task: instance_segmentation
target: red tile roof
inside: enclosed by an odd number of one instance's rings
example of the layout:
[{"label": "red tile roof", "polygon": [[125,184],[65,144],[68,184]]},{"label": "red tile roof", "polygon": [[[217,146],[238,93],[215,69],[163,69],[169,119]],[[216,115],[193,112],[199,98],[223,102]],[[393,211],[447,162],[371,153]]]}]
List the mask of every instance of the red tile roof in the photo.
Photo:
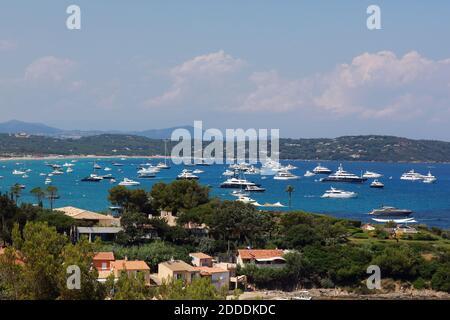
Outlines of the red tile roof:
[{"label": "red tile roof", "polygon": [[113,252],[97,252],[93,258],[93,260],[112,261],[114,261],[115,260]]},{"label": "red tile roof", "polygon": [[193,267],[197,270],[195,271],[199,271],[201,275],[210,275],[216,273],[220,273],[229,272],[228,270],[216,267]]},{"label": "red tile roof", "polygon": [[130,271],[139,270],[137,271],[144,270],[150,270],[150,269],[146,262],[137,260],[133,261],[123,260],[117,260],[112,262],[111,263],[111,268],[112,268],[118,271],[127,269],[126,270]]},{"label": "red tile roof", "polygon": [[195,257],[199,259],[212,259],[212,257],[204,253],[200,252],[195,252],[197,253],[191,253],[188,255]]},{"label": "red tile roof", "polygon": [[282,257],[284,253],[284,251],[280,249],[242,249],[238,250],[238,255],[243,259],[268,259],[278,257]]}]

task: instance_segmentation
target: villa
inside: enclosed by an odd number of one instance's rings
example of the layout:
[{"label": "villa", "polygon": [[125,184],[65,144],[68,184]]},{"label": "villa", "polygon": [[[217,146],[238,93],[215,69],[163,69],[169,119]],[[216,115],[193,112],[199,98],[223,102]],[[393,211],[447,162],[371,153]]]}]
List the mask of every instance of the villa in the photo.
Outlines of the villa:
[{"label": "villa", "polygon": [[283,257],[285,251],[278,249],[239,249],[236,259],[237,265],[243,267],[247,264],[254,264],[258,266],[265,267],[280,267],[285,265],[286,261]]}]

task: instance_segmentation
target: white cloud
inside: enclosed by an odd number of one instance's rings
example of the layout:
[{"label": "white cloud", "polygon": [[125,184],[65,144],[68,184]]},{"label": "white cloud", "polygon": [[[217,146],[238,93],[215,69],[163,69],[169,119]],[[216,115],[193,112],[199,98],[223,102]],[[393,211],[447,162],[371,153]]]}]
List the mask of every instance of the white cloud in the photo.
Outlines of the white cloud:
[{"label": "white cloud", "polygon": [[[161,95],[147,101],[145,105],[154,106],[163,105],[179,101],[192,93],[194,88],[207,87],[214,83],[220,82],[224,77],[237,71],[244,65],[243,61],[235,58],[221,50],[217,52],[198,56],[172,68],[169,73],[172,83],[170,89],[165,92]],[[202,92],[197,91],[196,94],[201,94]],[[202,94],[208,94],[204,90]]]},{"label": "white cloud", "polygon": [[375,53],[365,53],[354,58],[350,64],[341,64],[332,71],[301,79],[283,79],[276,71],[255,73],[248,78],[255,88],[241,99],[237,108],[242,111],[292,112],[304,109],[314,110],[318,113],[326,111],[328,115],[343,116],[355,115],[362,118],[386,118],[405,119],[421,117],[430,119],[439,113],[448,114],[450,106],[450,60],[434,61],[423,57],[415,51],[410,52],[401,57],[397,57],[393,52],[386,51]]},{"label": "white cloud", "polygon": [[75,62],[69,59],[65,58],[59,58],[52,56],[46,56],[36,60],[29,65],[25,70],[24,79],[28,81],[39,81],[58,82],[63,80],[73,68],[75,66]]}]

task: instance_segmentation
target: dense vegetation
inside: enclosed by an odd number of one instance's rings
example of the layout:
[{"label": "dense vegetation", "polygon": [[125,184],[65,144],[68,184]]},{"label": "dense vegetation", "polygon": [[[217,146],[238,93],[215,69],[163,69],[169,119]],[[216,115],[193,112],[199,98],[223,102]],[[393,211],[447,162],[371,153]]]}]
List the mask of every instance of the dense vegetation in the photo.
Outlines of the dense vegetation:
[{"label": "dense vegetation", "polygon": [[[423,140],[414,140],[390,136],[346,136],[333,139],[280,139],[280,156],[285,159],[324,160],[350,160],[373,161],[395,161],[450,162],[450,142]],[[150,139],[142,136],[118,134],[106,134],[83,137],[79,139],[61,139],[43,136],[32,136],[28,138],[18,138],[13,135],[0,134],[0,156],[45,155],[104,155],[108,156],[123,155],[147,156],[164,154],[164,140]],[[169,151],[176,143],[171,141],[168,145]]]},{"label": "dense vegetation", "polygon": [[[222,201],[210,198],[208,188],[198,185],[196,181],[176,181],[169,184],[160,183],[151,190],[128,189],[117,187],[110,190],[109,200],[113,203],[123,206],[122,221],[123,231],[114,243],[98,243],[90,244],[83,241],[72,245],[64,234],[72,221],[46,209],[23,204],[19,205],[8,195],[0,195],[1,240],[9,246],[6,252],[0,259],[0,297],[7,298],[52,299],[103,299],[107,296],[112,299],[149,299],[154,297],[166,299],[216,299],[224,297],[225,292],[219,292],[204,280],[199,280],[187,287],[181,283],[167,283],[155,290],[143,285],[143,279],[122,276],[115,285],[110,278],[104,286],[96,282],[96,271],[89,268],[94,250],[113,251],[116,257],[143,260],[156,272],[158,263],[174,258],[190,262],[189,252],[199,251],[214,255],[224,262],[231,262],[238,248],[281,248],[290,250],[285,254],[286,264],[283,268],[263,268],[250,265],[238,270],[239,274],[246,275],[250,283],[258,288],[269,288],[287,290],[312,287],[325,288],[341,287],[361,293],[370,293],[365,284],[367,266],[376,264],[381,268],[383,290],[393,290],[395,283],[420,289],[429,288],[450,293],[450,231],[418,226],[419,233],[406,236],[395,236],[389,231],[394,225],[379,225],[372,231],[363,231],[360,222],[295,211],[286,213],[257,211],[254,206],[234,201]],[[63,267],[70,263],[80,265],[87,290],[74,293],[65,289]],[[176,225],[170,224],[156,214],[163,209],[170,209],[177,214]],[[184,227],[188,224],[202,227],[203,232],[199,233]],[[25,265],[14,263],[19,258]],[[33,283],[39,276],[41,280]]]}]

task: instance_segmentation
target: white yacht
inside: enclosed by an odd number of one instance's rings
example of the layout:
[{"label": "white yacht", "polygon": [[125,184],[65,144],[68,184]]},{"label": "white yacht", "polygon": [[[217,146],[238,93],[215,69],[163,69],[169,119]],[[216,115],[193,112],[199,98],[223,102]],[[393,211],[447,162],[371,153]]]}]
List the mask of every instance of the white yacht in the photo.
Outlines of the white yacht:
[{"label": "white yacht", "polygon": [[27,173],[25,171],[17,170],[13,170],[12,174],[15,175],[23,175]]},{"label": "white yacht", "polygon": [[104,179],[96,174],[90,174],[90,175],[80,180],[83,182],[99,182],[103,180]]},{"label": "white yacht", "polygon": [[412,210],[406,209],[398,209],[394,207],[390,206],[382,206],[381,208],[377,209],[373,209],[369,214],[369,215],[382,216],[407,216],[411,214],[412,214]]},{"label": "white yacht", "polygon": [[384,188],[384,184],[378,180],[376,179],[370,184],[370,188]]},{"label": "white yacht", "polygon": [[93,168],[94,170],[98,170],[102,169],[102,167],[96,163],[94,162]]},{"label": "white yacht", "polygon": [[192,172],[195,174],[199,174],[204,173],[204,171],[200,169],[196,169]]},{"label": "white yacht", "polygon": [[324,198],[342,198],[340,199],[349,198],[353,198],[357,196],[357,193],[354,192],[341,190],[331,187],[331,189],[326,191],[321,197]]},{"label": "white yacht", "polygon": [[297,176],[286,170],[284,171],[280,171],[275,175],[273,179],[276,180],[292,180],[299,179],[299,176]]},{"label": "white yacht", "polygon": [[241,196],[235,201],[239,201],[247,204],[255,204],[256,202],[257,201],[247,196]]},{"label": "white yacht", "polygon": [[289,164],[283,168],[287,169],[285,170],[292,170],[297,169],[297,167],[290,164]]},{"label": "white yacht", "polygon": [[315,173],[308,170],[307,170],[305,174],[304,173],[304,177],[311,177],[317,175]]},{"label": "white yacht", "polygon": [[231,195],[237,197],[245,196],[249,196],[249,193],[245,192],[241,189],[239,190],[235,190],[231,192]]},{"label": "white yacht", "polygon": [[64,172],[59,170],[59,169],[52,171],[52,174],[55,175],[63,175],[64,173]]},{"label": "white yacht", "polygon": [[178,175],[176,179],[179,180],[197,180],[200,178],[189,171],[191,170],[183,169],[181,173]]},{"label": "white yacht", "polygon": [[423,179],[421,174],[414,171],[415,170],[411,170],[406,173],[403,173],[401,177],[399,178],[402,180],[415,181]]},{"label": "white yacht", "polygon": [[140,182],[135,181],[127,178],[125,178],[118,184],[121,186],[136,186],[140,185]]},{"label": "white yacht", "polygon": [[170,165],[169,167],[166,163],[160,162],[155,166],[159,169],[170,169]]},{"label": "white yacht", "polygon": [[367,179],[375,178],[375,179],[383,177],[382,176],[382,175],[378,173],[370,171],[365,171],[363,175],[364,178],[369,178]]},{"label": "white yacht", "polygon": [[423,175],[422,178],[423,179],[423,183],[433,183],[438,179],[433,175],[432,175],[430,171],[429,171],[427,175]]},{"label": "white yacht", "polygon": [[266,189],[262,187],[254,185],[255,186],[246,186],[246,188],[244,190],[247,192],[265,192]]},{"label": "white yacht", "polygon": [[327,167],[321,166],[320,162],[313,170],[313,173],[318,174],[328,174],[332,173],[332,170],[328,169]]},{"label": "white yacht", "polygon": [[52,180],[51,179],[47,177],[48,178],[46,178],[44,183],[47,185],[52,183]]},{"label": "white yacht", "polygon": [[142,168],[136,172],[140,175],[154,175],[159,172],[159,169],[155,167],[150,167],[152,166],[146,168]]},{"label": "white yacht", "polygon": [[23,177],[21,178],[25,178],[25,179],[29,177],[27,174],[25,174],[21,176]]},{"label": "white yacht", "polygon": [[350,173],[344,170],[342,164],[340,164],[337,171],[334,173],[325,178],[323,178],[319,181],[326,182],[346,182],[357,183],[361,183],[367,180],[367,178],[358,176],[352,173]]},{"label": "white yacht", "polygon": [[71,167],[68,167],[66,171],[66,173],[70,173],[74,171]]},{"label": "white yacht", "polygon": [[250,167],[245,170],[244,171],[245,174],[252,175],[259,174],[260,172],[261,171],[253,166],[252,166]]},{"label": "white yacht", "polygon": [[222,188],[241,188],[243,189],[247,187],[248,186],[254,186],[258,185],[245,179],[234,178],[230,178],[228,179],[219,186]]},{"label": "white yacht", "polygon": [[63,164],[63,167],[72,167],[75,165],[72,163],[67,163],[67,162]]},{"label": "white yacht", "polygon": [[226,170],[226,171],[222,173],[222,175],[227,176],[234,176],[235,174],[235,172],[231,170]]},{"label": "white yacht", "polygon": [[111,171],[112,169],[108,167],[106,167],[105,166],[104,171]]}]

